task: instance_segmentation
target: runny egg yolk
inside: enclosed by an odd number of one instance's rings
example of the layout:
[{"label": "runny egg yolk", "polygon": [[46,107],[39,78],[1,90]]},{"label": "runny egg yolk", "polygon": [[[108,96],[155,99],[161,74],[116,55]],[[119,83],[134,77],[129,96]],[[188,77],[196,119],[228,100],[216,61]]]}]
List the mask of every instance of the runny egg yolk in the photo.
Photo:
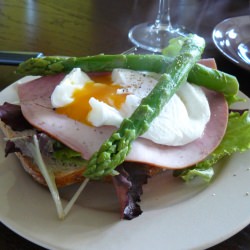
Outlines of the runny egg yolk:
[{"label": "runny egg yolk", "polygon": [[113,84],[111,77],[111,74],[97,74],[90,77],[92,81],[85,83],[84,88],[75,90],[72,97],[74,100],[73,102],[63,107],[57,108],[56,112],[60,114],[64,114],[73,119],[86,124],[91,125],[87,118],[88,114],[91,110],[91,107],[88,100],[92,97],[109,105],[117,109],[120,109],[122,104],[125,102],[127,94],[117,94],[117,90],[122,88],[121,86]]}]

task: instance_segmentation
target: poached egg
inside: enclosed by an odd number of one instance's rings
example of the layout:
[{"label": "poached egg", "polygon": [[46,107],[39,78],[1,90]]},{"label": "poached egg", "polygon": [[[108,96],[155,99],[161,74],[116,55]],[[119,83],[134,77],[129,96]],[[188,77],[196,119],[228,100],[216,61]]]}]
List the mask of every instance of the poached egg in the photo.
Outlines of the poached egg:
[{"label": "poached egg", "polygon": [[[95,127],[107,125],[119,127],[123,119],[130,116],[140,104],[142,98],[146,97],[156,84],[160,76],[159,74],[148,72],[141,72],[125,69],[115,69],[111,73],[97,73],[90,76],[83,72],[79,68],[75,68],[59,83],[53,92],[51,98],[52,105],[56,110],[59,113],[86,124]],[[173,146],[184,145],[201,137],[208,121],[210,120],[210,108],[206,97],[203,91],[200,87],[185,82],[165,106],[157,117],[153,121],[147,132],[141,136],[158,144]]]}]

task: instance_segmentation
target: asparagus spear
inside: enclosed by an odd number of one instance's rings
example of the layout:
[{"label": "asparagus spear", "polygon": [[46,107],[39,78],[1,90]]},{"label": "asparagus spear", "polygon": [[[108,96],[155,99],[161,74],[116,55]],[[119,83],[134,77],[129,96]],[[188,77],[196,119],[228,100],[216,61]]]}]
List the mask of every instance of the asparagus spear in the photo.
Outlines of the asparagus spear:
[{"label": "asparagus spear", "polygon": [[85,72],[110,71],[115,68],[128,68],[136,70],[143,70],[162,73],[165,69],[167,64],[169,63],[170,59],[164,56],[160,55],[136,55],[132,54],[128,55],[119,54],[115,55],[105,55],[101,54],[101,55],[82,57],[62,57],[50,56],[41,58],[38,61],[37,58],[32,58],[20,64],[16,71],[18,74],[27,75],[47,75],[56,74],[62,72],[69,72],[74,68],[79,67]]},{"label": "asparagus spear", "polygon": [[162,74],[157,84],[147,97],[144,98],[139,106],[129,118],[124,119],[119,129],[113,133],[109,139],[105,141],[97,152],[93,154],[93,155],[89,161],[83,176],[92,179],[98,179],[104,176],[118,174],[115,170],[116,166],[120,165],[125,159],[131,148],[131,144],[137,137],[146,132],[154,118],[157,117],[163,107],[170,99],[182,83],[186,81],[188,73],[200,57],[204,49],[205,45],[204,39],[195,35],[189,35],[188,37],[182,38],[184,42],[179,54],[166,68],[166,73]]},{"label": "asparagus spear", "polygon": [[[70,71],[76,67],[80,67],[84,72],[105,71],[110,71],[115,68],[126,68],[136,70],[149,71],[159,73],[164,73],[166,68],[171,62],[174,59],[161,55],[121,55],[102,55],[83,57],[72,57],[68,58],[64,57],[56,57],[32,58],[20,64],[16,71],[18,73],[24,75],[47,75]],[[237,79],[233,76],[217,70],[211,69],[205,66],[196,63],[191,70],[188,76],[188,81],[198,85],[203,86],[216,91],[221,92],[226,96],[232,96],[237,94],[239,87]]]},{"label": "asparagus spear", "polygon": [[239,84],[236,78],[236,77],[218,70],[212,69],[203,65],[197,63],[192,69],[189,73],[188,77],[188,81],[197,85],[201,86],[223,93],[226,97],[229,96],[233,96],[237,94],[239,89]]}]

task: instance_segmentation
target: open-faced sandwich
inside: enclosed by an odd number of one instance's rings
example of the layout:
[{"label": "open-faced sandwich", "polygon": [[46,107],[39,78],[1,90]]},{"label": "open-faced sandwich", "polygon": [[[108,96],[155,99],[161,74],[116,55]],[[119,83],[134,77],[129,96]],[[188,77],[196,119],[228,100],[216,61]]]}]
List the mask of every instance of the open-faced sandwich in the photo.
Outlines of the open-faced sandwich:
[{"label": "open-faced sandwich", "polygon": [[70,202],[71,206],[88,180],[105,180],[113,183],[119,198],[122,218],[131,219],[142,213],[138,204],[142,191],[142,185],[147,182],[147,178],[165,170],[171,170],[175,175],[189,181],[197,175],[208,181],[213,177],[213,165],[220,159],[235,152],[250,149],[250,125],[247,111],[229,110],[229,105],[238,100],[237,95],[239,86],[235,77],[217,70],[214,59],[200,59],[205,46],[205,40],[195,35],[190,36],[173,39],[162,55],[101,55],[77,58],[49,57],[31,59],[21,64],[16,72],[23,75],[40,76],[28,81],[22,80],[16,84],[17,103],[5,103],[0,107],[1,128],[6,137],[6,155],[13,152],[17,155],[26,171],[38,182],[49,187],[57,207],[59,217],[63,218],[69,210],[70,205],[64,210],[58,198],[58,188],[78,182],[84,182]]}]

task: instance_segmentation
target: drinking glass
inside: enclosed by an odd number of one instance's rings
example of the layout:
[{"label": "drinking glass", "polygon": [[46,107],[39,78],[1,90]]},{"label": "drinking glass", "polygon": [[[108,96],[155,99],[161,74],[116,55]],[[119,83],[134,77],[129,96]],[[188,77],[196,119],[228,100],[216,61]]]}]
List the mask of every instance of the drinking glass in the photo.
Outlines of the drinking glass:
[{"label": "drinking glass", "polygon": [[147,50],[154,52],[161,52],[163,48],[164,48],[168,45],[168,41],[172,38],[179,36],[184,36],[188,33],[184,27],[180,26],[172,26],[171,20],[170,9],[170,0],[159,0],[158,13],[154,23],[144,23],[134,26],[129,32],[128,36],[132,43],[141,48]]}]

